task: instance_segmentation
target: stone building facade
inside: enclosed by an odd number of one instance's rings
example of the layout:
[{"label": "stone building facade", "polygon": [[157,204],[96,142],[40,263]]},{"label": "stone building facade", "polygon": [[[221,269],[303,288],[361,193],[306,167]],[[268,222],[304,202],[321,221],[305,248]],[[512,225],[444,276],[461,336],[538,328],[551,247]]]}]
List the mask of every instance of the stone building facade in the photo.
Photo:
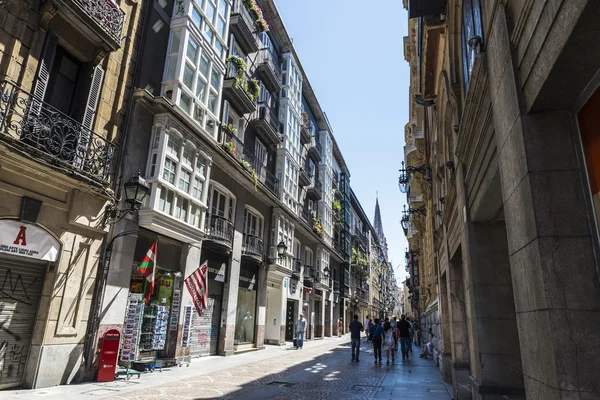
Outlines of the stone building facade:
[{"label": "stone building facade", "polygon": [[[411,190],[416,183],[423,191],[425,215],[410,214],[410,228],[417,232],[418,242],[410,241],[411,249],[418,250],[422,321],[432,317],[426,309],[436,302],[440,331],[437,336],[438,361],[445,380],[453,383],[455,399],[529,398],[534,399],[599,398],[597,382],[598,352],[589,346],[590,340],[597,341],[600,318],[600,286],[598,263],[597,163],[600,156],[596,149],[600,47],[588,38],[595,37],[600,10],[597,1],[441,1],[419,2],[407,0],[410,34],[404,41],[406,55],[411,67],[411,120],[407,129],[412,133],[423,127],[422,163],[427,174],[411,173]],[[408,162],[410,141],[407,133],[406,157]],[[409,207],[416,208],[409,190]]]},{"label": "stone building facade", "polygon": [[84,354],[90,323],[90,313],[106,227],[106,206],[114,203],[113,184],[115,180],[114,167],[121,151],[120,143],[140,38],[139,25],[143,11],[141,1],[97,1],[104,11],[100,16],[87,1],[69,1],[7,0],[0,5],[0,167],[0,228],[2,235],[0,246],[0,373],[0,388],[23,386],[33,388],[64,384],[86,378],[90,359]]}]

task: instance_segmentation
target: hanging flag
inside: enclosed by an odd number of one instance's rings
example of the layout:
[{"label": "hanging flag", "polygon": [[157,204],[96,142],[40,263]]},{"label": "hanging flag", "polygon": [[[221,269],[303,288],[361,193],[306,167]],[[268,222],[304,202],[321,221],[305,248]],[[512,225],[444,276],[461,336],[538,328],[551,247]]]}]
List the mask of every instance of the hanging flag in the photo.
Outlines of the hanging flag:
[{"label": "hanging flag", "polygon": [[203,311],[208,307],[208,265],[206,260],[201,266],[185,279],[185,284],[192,298],[195,307],[199,315],[202,315]]},{"label": "hanging flag", "polygon": [[150,301],[150,298],[154,291],[155,271],[155,266],[157,258],[157,248],[158,238],[151,246],[147,253],[142,260],[138,267],[141,274],[145,277],[147,281],[145,285],[144,296],[144,302]]}]

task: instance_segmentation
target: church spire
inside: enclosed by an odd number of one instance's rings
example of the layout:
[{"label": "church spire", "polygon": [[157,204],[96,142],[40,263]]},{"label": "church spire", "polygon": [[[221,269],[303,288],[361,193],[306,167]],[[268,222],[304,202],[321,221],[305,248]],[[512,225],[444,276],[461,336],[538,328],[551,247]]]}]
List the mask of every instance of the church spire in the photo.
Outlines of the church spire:
[{"label": "church spire", "polygon": [[378,200],[378,195],[377,193],[375,209],[374,225],[374,229],[378,236],[380,240],[384,237],[382,221],[381,217],[380,208]]}]

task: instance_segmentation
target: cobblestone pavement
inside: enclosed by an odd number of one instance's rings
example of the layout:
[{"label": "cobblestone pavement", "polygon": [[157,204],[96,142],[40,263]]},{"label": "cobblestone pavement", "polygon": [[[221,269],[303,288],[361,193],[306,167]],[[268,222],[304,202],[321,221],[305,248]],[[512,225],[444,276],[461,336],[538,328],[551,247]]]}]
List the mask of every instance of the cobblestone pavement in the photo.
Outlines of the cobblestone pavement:
[{"label": "cobblestone pavement", "polygon": [[422,360],[416,356],[412,359],[389,364],[373,364],[372,349],[363,341],[361,363],[352,363],[350,359],[350,350],[348,342],[336,342],[323,346],[300,350],[290,350],[287,354],[237,367],[175,382],[145,390],[136,391],[113,397],[112,400],[148,400],[161,399],[184,400],[209,399],[229,399],[252,400],[264,399],[281,400],[322,399],[331,400],[388,399],[392,398],[438,400],[449,400],[450,398],[439,372],[431,360]]},{"label": "cobblestone pavement", "polygon": [[393,364],[374,364],[372,347],[362,340],[361,363],[353,363],[350,359],[349,336],[327,339],[307,342],[303,350],[295,350],[289,345],[285,347],[268,346],[266,350],[228,357],[210,357],[194,361],[189,368],[172,368],[163,372],[145,373],[140,379],[122,380],[105,383],[89,383],[34,390],[5,391],[0,393],[0,398],[10,400],[24,399],[59,400],[73,399],[82,400],[100,399],[123,400],[179,400],[214,399],[258,400],[347,399],[396,399],[449,400],[449,396],[440,374],[431,360],[421,360],[416,355],[409,360],[400,360]]}]

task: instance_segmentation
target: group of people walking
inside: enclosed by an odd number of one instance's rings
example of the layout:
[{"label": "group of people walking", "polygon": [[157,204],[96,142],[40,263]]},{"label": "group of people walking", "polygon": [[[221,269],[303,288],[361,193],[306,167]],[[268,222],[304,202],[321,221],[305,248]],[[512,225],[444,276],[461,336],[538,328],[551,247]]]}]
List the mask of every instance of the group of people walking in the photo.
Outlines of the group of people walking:
[{"label": "group of people walking", "polygon": [[[352,362],[360,362],[360,353],[361,333],[366,330],[367,336],[367,342],[371,342],[373,346],[375,363],[382,363],[382,353],[385,352],[386,358],[386,363],[394,363],[399,347],[402,355],[402,359],[409,359],[410,354],[413,350],[413,338],[417,328],[416,323],[408,320],[403,313],[398,321],[395,315],[391,320],[386,317],[382,324],[379,318],[372,320],[367,316],[363,325],[358,319],[358,315],[354,315],[353,320],[349,326],[351,335],[352,357]],[[296,337],[294,341],[294,346],[298,349],[302,349],[305,334],[307,327],[307,321],[301,313],[296,325]],[[419,357],[424,358],[433,353],[433,332],[430,327],[428,341],[424,344],[422,353]],[[337,324],[339,337],[342,333],[342,320],[340,317]]]}]

